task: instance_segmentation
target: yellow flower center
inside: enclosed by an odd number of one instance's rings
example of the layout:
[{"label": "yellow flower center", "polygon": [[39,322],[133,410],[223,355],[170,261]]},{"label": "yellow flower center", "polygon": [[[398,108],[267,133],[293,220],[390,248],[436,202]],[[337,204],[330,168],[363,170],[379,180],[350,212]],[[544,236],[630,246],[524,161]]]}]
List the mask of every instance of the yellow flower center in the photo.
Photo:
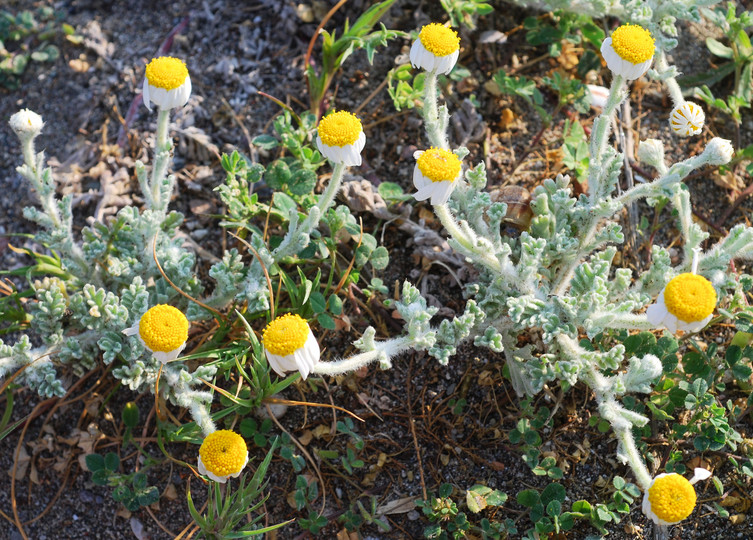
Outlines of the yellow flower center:
[{"label": "yellow flower center", "polygon": [[219,430],[211,433],[205,438],[200,447],[199,452],[202,462],[207,470],[217,476],[225,477],[237,473],[242,469],[246,462],[248,454],[247,446],[243,438],[238,434],[229,430]]},{"label": "yellow flower center", "polygon": [[302,348],[306,342],[308,338],[310,330],[307,322],[298,315],[288,313],[275,319],[269,323],[263,332],[262,342],[265,348],[273,354],[280,356],[287,356]]},{"label": "yellow flower center", "polygon": [[186,65],[182,60],[172,57],[160,57],[152,60],[146,67],[146,77],[149,84],[154,87],[173,90],[181,86],[185,81],[189,74]]},{"label": "yellow flower center", "polygon": [[344,111],[330,113],[320,121],[318,128],[318,133],[323,143],[329,146],[336,146],[341,147],[353,144],[357,141],[362,131],[362,125],[359,119],[351,113]]},{"label": "yellow flower center", "polygon": [[640,64],[652,58],[655,50],[654,40],[648,30],[636,25],[625,24],[617,28],[612,35],[612,46],[615,52],[623,59],[634,64]]},{"label": "yellow flower center", "polygon": [[423,27],[419,35],[422,44],[426,50],[438,57],[446,56],[458,51],[460,39],[457,32],[441,24],[436,23],[432,23]]},{"label": "yellow flower center", "polygon": [[176,350],[187,341],[189,324],[187,319],[181,311],[169,305],[161,304],[149,309],[141,318],[139,325],[139,335],[152,352],[168,352]]},{"label": "yellow flower center", "polygon": [[655,480],[649,490],[649,501],[651,505],[651,511],[659,518],[669,523],[676,523],[685,519],[692,513],[696,502],[696,494],[694,488],[687,479],[677,473],[672,473]]},{"label": "yellow flower center", "polygon": [[667,285],[664,291],[665,304],[668,311],[684,322],[695,322],[703,320],[711,314],[716,306],[717,298],[716,293],[711,283],[704,277],[696,274],[684,273],[672,279]]},{"label": "yellow flower center", "polygon": [[447,150],[435,148],[432,147],[417,158],[417,164],[422,174],[433,182],[454,181],[459,175],[461,168],[461,160],[453,153]]}]

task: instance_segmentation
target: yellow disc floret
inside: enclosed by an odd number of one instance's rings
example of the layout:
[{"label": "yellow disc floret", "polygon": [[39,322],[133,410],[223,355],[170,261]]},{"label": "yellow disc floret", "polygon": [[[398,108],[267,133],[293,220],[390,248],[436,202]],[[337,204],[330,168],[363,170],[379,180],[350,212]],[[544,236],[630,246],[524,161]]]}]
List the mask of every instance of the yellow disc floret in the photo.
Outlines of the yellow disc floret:
[{"label": "yellow disc floret", "polygon": [[649,31],[637,25],[626,24],[617,28],[612,34],[612,46],[615,52],[623,59],[634,64],[640,64],[652,58],[655,50],[654,40]]},{"label": "yellow disc floret", "polygon": [[711,283],[705,277],[695,274],[685,273],[677,276],[668,283],[664,291],[664,299],[667,311],[682,321],[687,322],[701,321],[710,315],[716,306],[717,298],[716,293]]},{"label": "yellow disc floret", "polygon": [[154,352],[168,352],[176,350],[187,341],[189,324],[187,319],[181,311],[169,305],[161,304],[150,308],[141,318],[139,325],[139,335],[149,349]]},{"label": "yellow disc floret", "polygon": [[146,67],[146,79],[151,86],[168,90],[173,90],[181,86],[185,81],[189,74],[186,65],[182,60],[172,57],[159,57],[152,60]]},{"label": "yellow disc floret", "polygon": [[457,32],[441,24],[436,23],[432,23],[423,27],[419,35],[419,39],[426,50],[438,57],[446,56],[456,52],[459,48],[460,39]]},{"label": "yellow disc floret", "polygon": [[248,455],[247,445],[241,435],[229,430],[219,430],[211,433],[205,438],[199,449],[201,460],[206,470],[220,477],[225,477],[239,472],[246,463]]},{"label": "yellow disc floret", "polygon": [[451,151],[432,147],[419,156],[417,160],[417,164],[420,171],[424,176],[433,182],[454,181],[459,175],[461,168],[461,160]]},{"label": "yellow disc floret", "polygon": [[324,144],[328,146],[336,146],[340,147],[353,144],[358,140],[362,132],[362,125],[360,121],[354,114],[344,111],[330,113],[320,121],[318,128],[318,134]]},{"label": "yellow disc floret", "polygon": [[298,315],[288,313],[277,318],[269,323],[263,332],[263,345],[270,353],[280,356],[287,356],[302,348],[308,339],[310,330],[307,322]]},{"label": "yellow disc floret", "polygon": [[648,498],[651,505],[651,511],[660,519],[668,523],[676,523],[685,519],[692,513],[696,502],[696,494],[694,488],[688,480],[679,474],[672,473],[656,479],[650,488]]}]

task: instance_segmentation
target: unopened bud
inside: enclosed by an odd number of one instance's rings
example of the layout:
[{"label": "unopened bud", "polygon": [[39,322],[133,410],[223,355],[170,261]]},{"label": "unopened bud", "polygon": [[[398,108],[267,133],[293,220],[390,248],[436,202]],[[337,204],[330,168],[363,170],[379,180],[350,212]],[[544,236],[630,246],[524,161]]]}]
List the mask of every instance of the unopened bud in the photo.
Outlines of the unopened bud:
[{"label": "unopened bud", "polygon": [[647,139],[640,142],[638,149],[638,157],[639,161],[655,168],[663,167],[665,165],[664,160],[664,149],[663,144],[660,140],[654,139]]},{"label": "unopened bud", "polygon": [[35,138],[42,130],[44,123],[41,116],[34,112],[28,109],[22,109],[11,116],[9,123],[12,129],[21,140],[27,140]]},{"label": "unopened bud", "polygon": [[735,151],[730,141],[715,136],[707,145],[702,155],[710,165],[724,165],[730,162],[734,155]]}]

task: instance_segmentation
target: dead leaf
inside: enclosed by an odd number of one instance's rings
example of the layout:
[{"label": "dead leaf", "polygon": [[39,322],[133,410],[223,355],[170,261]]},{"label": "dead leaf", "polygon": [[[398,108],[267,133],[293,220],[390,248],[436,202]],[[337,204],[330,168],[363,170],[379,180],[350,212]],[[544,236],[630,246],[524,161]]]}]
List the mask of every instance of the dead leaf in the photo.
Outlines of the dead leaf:
[{"label": "dead leaf", "polygon": [[407,513],[415,509],[415,503],[416,497],[406,497],[390,501],[379,506],[376,511],[376,515],[391,515]]},{"label": "dead leaf", "polygon": [[164,496],[171,500],[176,500],[178,497],[177,491],[174,484],[170,483],[166,486],[166,487],[164,491]]},{"label": "dead leaf", "polygon": [[25,477],[28,466],[30,462],[30,457],[26,450],[25,445],[22,444],[20,447],[17,460],[15,462],[15,467],[10,469],[8,472],[9,475],[17,481]]},{"label": "dead leaf", "polygon": [[500,116],[500,120],[498,124],[502,129],[508,129],[515,123],[516,117],[513,111],[510,108],[506,107],[502,109]]},{"label": "dead leaf", "polygon": [[317,439],[320,439],[324,437],[329,437],[332,435],[331,430],[331,426],[322,424],[316,426],[312,432],[313,436]]},{"label": "dead leaf", "polygon": [[299,442],[304,446],[307,446],[311,441],[313,437],[311,430],[305,430],[298,438]]},{"label": "dead leaf", "polygon": [[745,523],[746,518],[745,514],[735,514],[730,516],[729,521],[734,525],[740,525]]},{"label": "dead leaf", "polygon": [[354,532],[350,533],[345,529],[343,529],[337,532],[336,540],[358,540],[358,533],[354,531]]}]

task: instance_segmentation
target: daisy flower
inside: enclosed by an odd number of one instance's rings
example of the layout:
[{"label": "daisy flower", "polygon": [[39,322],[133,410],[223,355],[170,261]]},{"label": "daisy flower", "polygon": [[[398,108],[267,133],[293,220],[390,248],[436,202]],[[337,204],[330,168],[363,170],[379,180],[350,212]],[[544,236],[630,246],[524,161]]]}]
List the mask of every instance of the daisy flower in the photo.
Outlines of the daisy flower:
[{"label": "daisy flower", "polygon": [[460,39],[457,32],[441,24],[432,23],[422,27],[419,37],[413,44],[410,51],[410,61],[413,66],[422,68],[427,71],[448,74],[453,68],[459,56],[459,45]]},{"label": "daisy flower", "polygon": [[198,466],[199,473],[207,476],[212,480],[224,484],[229,477],[237,478],[249,460],[247,446],[243,438],[238,434],[229,430],[217,430],[206,436],[199,449]]},{"label": "daisy flower", "polygon": [[673,132],[678,135],[684,137],[700,134],[704,125],[705,115],[701,107],[694,103],[685,101],[682,104],[675,106],[670,115],[670,126]]},{"label": "daisy flower", "polygon": [[415,199],[421,201],[431,197],[431,204],[435,205],[444,204],[448,201],[454,185],[455,180],[459,177],[461,170],[461,160],[451,151],[432,147],[426,151],[419,151],[414,154],[416,165],[414,169],[413,182],[418,191],[414,195]]},{"label": "daisy flower", "polygon": [[192,88],[189,73],[185,64],[182,60],[172,57],[159,57],[152,60],[146,67],[142,93],[144,104],[151,111],[151,103],[155,104],[161,109],[171,109],[184,106],[188,101]]},{"label": "daisy flower", "polygon": [[361,152],[365,145],[365,137],[360,120],[354,114],[344,111],[337,111],[322,118],[317,129],[316,145],[319,150],[323,155],[335,163],[350,166],[360,166],[362,162]]},{"label": "daisy flower", "polygon": [[287,371],[299,371],[304,381],[320,360],[320,348],[307,322],[298,315],[289,313],[276,318],[268,324],[263,333],[262,340],[265,352],[269,365],[279,376],[284,377]]},{"label": "daisy flower", "polygon": [[132,327],[122,330],[125,335],[137,337],[144,347],[151,351],[154,357],[164,363],[175,360],[187,345],[189,322],[183,313],[176,308],[165,304],[159,304],[151,308],[145,313],[140,318]]},{"label": "daisy flower", "polygon": [[670,280],[658,297],[656,303],[647,308],[646,315],[650,323],[659,326],[664,326],[672,333],[681,330],[688,332],[697,332],[706,326],[711,319],[717,300],[717,296],[714,288],[708,279],[694,273],[683,273]]},{"label": "daisy flower", "polygon": [[656,476],[644,494],[641,511],[657,525],[673,525],[685,519],[692,513],[697,499],[693,484],[711,477],[711,472],[702,468],[694,468],[694,475],[690,481],[676,473],[663,473]]},{"label": "daisy flower", "polygon": [[616,29],[611,36],[605,39],[601,47],[601,52],[607,65],[614,75],[621,75],[627,80],[635,80],[642,76],[651,66],[655,49],[654,40],[648,30],[636,25],[624,24]]}]

